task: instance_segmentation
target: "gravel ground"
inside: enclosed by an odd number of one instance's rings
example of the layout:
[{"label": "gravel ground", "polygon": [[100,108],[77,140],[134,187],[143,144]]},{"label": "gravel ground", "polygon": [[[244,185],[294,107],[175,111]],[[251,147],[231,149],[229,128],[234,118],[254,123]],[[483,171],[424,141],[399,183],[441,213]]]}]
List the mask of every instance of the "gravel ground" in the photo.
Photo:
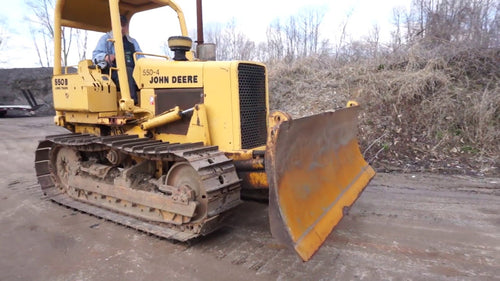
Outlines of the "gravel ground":
[{"label": "gravel ground", "polygon": [[307,263],[302,262],[294,252],[280,245],[271,237],[268,226],[267,204],[247,202],[237,208],[235,214],[220,231],[189,244],[177,243],[152,236],[57,205],[44,198],[36,182],[33,160],[37,141],[44,136],[65,132],[52,124],[52,117],[0,118],[0,126],[3,136],[0,150],[0,222],[0,280],[500,280],[500,178],[494,178],[424,174],[378,174],[314,257]]}]

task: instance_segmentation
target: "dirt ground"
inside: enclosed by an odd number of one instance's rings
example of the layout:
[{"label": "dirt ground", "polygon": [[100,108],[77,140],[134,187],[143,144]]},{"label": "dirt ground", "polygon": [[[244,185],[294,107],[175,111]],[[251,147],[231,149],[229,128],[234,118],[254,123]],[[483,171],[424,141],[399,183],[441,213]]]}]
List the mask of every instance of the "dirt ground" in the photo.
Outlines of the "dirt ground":
[{"label": "dirt ground", "polygon": [[424,174],[378,174],[310,262],[304,263],[290,250],[276,243],[268,229],[267,204],[247,202],[238,208],[235,214],[220,231],[190,244],[177,243],[144,234],[131,229],[59,206],[44,198],[36,182],[33,163],[35,146],[43,136],[66,132],[52,124],[52,117],[0,118],[1,140],[0,151],[0,280],[500,280],[500,179]]}]

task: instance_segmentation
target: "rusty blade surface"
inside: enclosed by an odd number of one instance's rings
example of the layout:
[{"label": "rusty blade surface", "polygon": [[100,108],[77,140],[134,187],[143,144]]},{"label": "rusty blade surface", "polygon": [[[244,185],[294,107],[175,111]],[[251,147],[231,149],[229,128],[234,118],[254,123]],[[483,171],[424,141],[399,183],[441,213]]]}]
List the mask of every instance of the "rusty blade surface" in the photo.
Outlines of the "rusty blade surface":
[{"label": "rusty blade surface", "polygon": [[270,225],[273,236],[281,242],[294,248],[303,260],[307,261],[319,248],[333,229],[340,221],[348,207],[352,205],[375,174],[374,170],[367,164],[360,152],[356,136],[357,130],[357,117],[359,110],[359,105],[294,120],[289,119],[286,115],[275,113],[271,118],[271,130],[266,153],[266,171],[268,176],[270,197],[269,206]]}]

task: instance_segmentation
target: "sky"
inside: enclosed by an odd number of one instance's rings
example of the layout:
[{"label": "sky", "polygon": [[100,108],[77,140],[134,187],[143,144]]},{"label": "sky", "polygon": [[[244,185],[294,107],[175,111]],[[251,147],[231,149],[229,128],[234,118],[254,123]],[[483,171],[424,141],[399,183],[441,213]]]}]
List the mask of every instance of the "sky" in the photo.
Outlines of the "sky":
[{"label": "sky", "polygon": [[[309,9],[324,11],[324,16],[321,26],[321,36],[334,42],[338,39],[342,23],[347,20],[347,31],[348,39],[360,39],[366,37],[375,24],[379,26],[381,40],[388,40],[392,29],[392,14],[395,7],[409,8],[411,0],[311,0],[304,1],[292,0],[260,0],[246,1],[224,0],[203,0],[203,13],[204,25],[206,29],[216,24],[223,26],[234,20],[237,28],[251,40],[258,42],[264,41],[267,28],[273,20],[279,19],[281,23],[285,23],[290,16],[296,16],[302,11]],[[27,18],[33,13],[23,0],[0,0],[0,38],[5,39],[0,46],[0,68],[39,67],[38,58],[31,33],[32,25]],[[137,14],[132,19],[130,25],[130,35],[138,40],[143,51],[147,53],[163,54],[162,46],[169,36],[179,35],[178,21],[174,13],[168,8],[162,8],[150,12]],[[193,33],[196,29],[196,0],[177,0],[176,3],[180,6],[184,13],[188,30]],[[87,58],[89,58],[101,34],[92,32],[89,36],[87,47]],[[196,35],[190,33],[194,41]],[[77,64],[76,59],[70,63]]]}]

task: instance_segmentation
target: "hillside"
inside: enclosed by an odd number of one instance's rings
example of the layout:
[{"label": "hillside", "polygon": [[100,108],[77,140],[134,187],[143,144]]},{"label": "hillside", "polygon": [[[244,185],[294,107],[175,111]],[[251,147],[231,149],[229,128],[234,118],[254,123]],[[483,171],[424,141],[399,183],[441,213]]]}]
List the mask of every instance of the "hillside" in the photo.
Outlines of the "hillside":
[{"label": "hillside", "polygon": [[366,60],[344,63],[329,57],[309,57],[290,63],[280,63],[269,66],[270,74],[271,109],[278,109],[290,112],[295,118],[334,109],[343,105],[350,99],[357,100],[363,107],[359,130],[361,150],[378,171],[417,171],[484,175],[500,173],[500,51],[467,49],[432,51],[420,50],[417,44],[404,56],[389,56],[376,60]]}]

